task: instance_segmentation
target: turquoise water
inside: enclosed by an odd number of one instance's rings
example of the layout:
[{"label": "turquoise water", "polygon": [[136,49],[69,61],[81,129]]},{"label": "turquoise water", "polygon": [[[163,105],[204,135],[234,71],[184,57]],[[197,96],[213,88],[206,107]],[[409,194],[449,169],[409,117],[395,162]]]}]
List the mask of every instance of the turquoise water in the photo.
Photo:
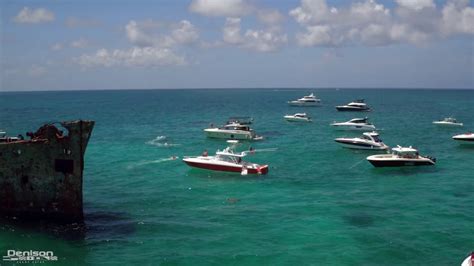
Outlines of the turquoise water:
[{"label": "turquoise water", "polygon": [[[3,224],[0,228],[0,254],[5,255],[7,249],[28,250],[53,250],[59,261],[50,265],[191,265],[420,265],[459,265],[474,247],[474,158],[474,149],[460,146],[450,139],[452,135],[474,130],[474,90],[241,90],[228,90],[159,90],[2,93],[0,99],[0,127],[13,135],[34,130],[44,122],[79,118],[96,120],[96,125],[87,149],[84,173],[85,231],[80,237],[61,233],[63,226]],[[267,176],[245,176],[192,169],[179,160],[168,160],[172,156],[198,155],[206,148],[211,152],[226,145],[222,140],[206,139],[202,131],[210,123],[219,124],[234,115],[250,115],[255,119],[254,129],[267,139],[250,144],[257,149],[269,149],[248,157],[248,161],[270,164],[270,170]],[[359,135],[334,131],[328,125],[334,121],[343,121],[366,114],[377,127],[382,128],[381,137],[387,145],[414,145],[424,154],[436,157],[439,163],[434,167],[375,169],[364,158],[373,153],[343,149],[333,141],[334,137]],[[337,112],[333,106],[346,103],[356,98],[364,98],[375,111],[361,114]],[[314,91],[323,101],[323,106],[316,108],[289,107],[285,102],[302,96]],[[466,124],[462,129],[436,128],[431,121],[452,115]],[[285,122],[282,115],[306,110],[315,121],[307,124]]]}]

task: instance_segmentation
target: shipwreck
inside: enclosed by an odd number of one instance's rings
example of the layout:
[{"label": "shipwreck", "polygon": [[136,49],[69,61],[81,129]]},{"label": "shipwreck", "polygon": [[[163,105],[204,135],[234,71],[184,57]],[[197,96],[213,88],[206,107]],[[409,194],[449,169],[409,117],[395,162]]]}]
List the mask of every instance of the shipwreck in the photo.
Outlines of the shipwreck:
[{"label": "shipwreck", "polygon": [[27,140],[22,136],[10,138],[5,138],[0,141],[0,216],[9,217],[32,219],[51,219],[65,221],[83,221],[83,198],[82,194],[84,161],[84,155],[95,121],[77,120],[54,123],[49,123],[42,126],[35,132],[27,132]]}]

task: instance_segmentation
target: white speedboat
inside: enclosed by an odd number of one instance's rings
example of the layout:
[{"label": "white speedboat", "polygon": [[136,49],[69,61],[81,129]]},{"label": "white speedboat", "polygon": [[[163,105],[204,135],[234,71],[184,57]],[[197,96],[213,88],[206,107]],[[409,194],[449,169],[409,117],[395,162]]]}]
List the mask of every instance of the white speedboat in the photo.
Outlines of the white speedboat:
[{"label": "white speedboat", "polygon": [[293,115],[285,115],[284,117],[287,121],[296,122],[310,122],[312,121],[310,117],[305,113],[297,113]]},{"label": "white speedboat", "polygon": [[18,137],[11,137],[6,135],[8,134],[4,131],[0,131],[0,143],[5,142],[12,142],[22,140],[22,138]]},{"label": "white speedboat", "polygon": [[339,111],[370,111],[370,109],[363,99],[358,99],[360,100],[356,100],[346,105],[336,106],[336,109]]},{"label": "white speedboat", "polygon": [[297,100],[289,101],[288,102],[289,105],[294,106],[316,106],[320,105],[321,100],[316,97],[312,92],[311,94]]},{"label": "white speedboat", "polygon": [[474,266],[474,252],[472,252],[469,256],[465,258],[466,259],[462,262],[461,266]]},{"label": "white speedboat", "polygon": [[237,123],[231,123],[221,127],[203,129],[208,138],[234,139],[237,140],[259,140],[264,139],[260,136],[256,135],[253,129],[250,128],[249,125],[244,125]]},{"label": "white speedboat", "polygon": [[437,121],[433,121],[433,125],[434,124],[442,126],[463,126],[463,123],[458,122],[455,118],[449,117],[442,120]]},{"label": "white speedboat", "polygon": [[221,151],[217,151],[215,156],[208,156],[205,154],[201,156],[191,157],[185,157],[183,160],[188,166],[204,169],[215,171],[233,172],[240,173],[243,175],[252,174],[268,174],[268,165],[261,165],[253,163],[245,162],[242,159],[248,154],[245,152],[236,153],[234,150],[239,141],[233,140],[227,140],[230,146]]},{"label": "white speedboat", "polygon": [[385,144],[383,142],[379,137],[379,134],[376,132],[364,132],[362,136],[361,137],[351,138],[336,138],[335,141],[340,144],[344,147],[353,149],[376,150],[386,150],[390,148]]},{"label": "white speedboat", "polygon": [[404,147],[398,146],[392,149],[392,153],[388,154],[376,155],[368,156],[367,159],[373,166],[378,167],[391,167],[412,166],[435,165],[437,159],[427,156],[423,156],[419,155],[418,150],[411,147]]},{"label": "white speedboat", "polygon": [[466,133],[464,134],[456,135],[452,137],[455,140],[459,143],[462,144],[474,145],[474,133]]},{"label": "white speedboat", "polygon": [[368,122],[368,118],[364,118],[355,118],[350,120],[346,122],[335,122],[331,124],[335,129],[342,130],[357,130],[368,131],[372,131],[376,130],[375,126],[372,124]]}]

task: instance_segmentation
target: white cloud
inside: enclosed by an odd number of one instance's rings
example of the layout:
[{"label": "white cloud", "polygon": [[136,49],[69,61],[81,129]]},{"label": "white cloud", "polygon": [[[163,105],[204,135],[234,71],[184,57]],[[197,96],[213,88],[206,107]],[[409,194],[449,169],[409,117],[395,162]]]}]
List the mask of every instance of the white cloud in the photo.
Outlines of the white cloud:
[{"label": "white cloud", "polygon": [[53,21],[55,18],[54,13],[44,8],[31,9],[28,7],[23,7],[23,9],[12,19],[17,23],[29,23],[34,24]]},{"label": "white cloud", "polygon": [[301,0],[300,5],[288,12],[305,30],[296,34],[297,43],[302,46],[337,46],[359,44],[379,46],[405,42],[419,44],[429,40],[457,34],[474,34],[474,8],[469,6],[469,0],[449,0],[441,10],[437,9],[432,0],[397,0],[398,6],[394,13],[388,8],[374,0],[364,0],[353,3],[349,6],[329,7],[325,0]]},{"label": "white cloud", "polygon": [[299,44],[303,46],[320,46],[335,45],[335,44],[330,34],[330,27],[327,25],[317,25],[315,26],[309,26],[307,27],[307,31],[304,33],[297,33],[296,37]]},{"label": "white cloud", "polygon": [[74,41],[73,40],[70,44],[70,46],[74,48],[83,48],[87,47],[88,43],[88,41],[82,38],[79,39]]},{"label": "white cloud", "polygon": [[75,62],[84,67],[99,67],[97,66],[108,67],[120,66],[129,67],[152,67],[168,65],[185,65],[187,63],[184,57],[176,55],[172,50],[167,48],[147,47],[134,47],[127,50],[114,49],[116,50],[99,49],[95,54],[84,54],[79,57],[74,59]]},{"label": "white cloud", "polygon": [[243,39],[241,35],[241,28],[240,24],[241,20],[240,18],[226,18],[226,22],[223,28],[223,38],[224,42],[231,44],[238,44],[242,43]]},{"label": "white cloud", "polygon": [[327,5],[325,0],[302,0],[300,6],[294,9],[289,12],[290,16],[294,17],[297,22],[301,24],[306,24],[317,23],[325,20],[330,13],[337,13],[337,9],[333,8],[333,12],[331,12]]},{"label": "white cloud", "polygon": [[50,48],[51,50],[56,51],[63,49],[63,45],[60,43],[57,43],[53,44]]},{"label": "white cloud", "polygon": [[243,47],[253,50],[261,52],[270,52],[275,51],[281,46],[287,43],[287,38],[286,34],[280,34],[276,32],[261,30],[247,30],[244,36],[245,39]]},{"label": "white cloud", "polygon": [[469,0],[455,0],[453,1],[448,1],[442,10],[442,31],[444,35],[461,34],[474,34],[474,8],[469,6]]},{"label": "white cloud", "polygon": [[244,0],[193,0],[189,6],[189,10],[196,13],[207,16],[213,16],[234,17],[238,17],[249,14],[254,8]]},{"label": "white cloud", "polygon": [[182,20],[172,29],[171,36],[176,43],[183,44],[187,44],[195,42],[199,38],[199,34],[196,28],[193,24],[186,20]]},{"label": "white cloud", "polygon": [[265,9],[257,12],[257,16],[259,20],[266,24],[270,25],[274,25],[280,23],[284,20],[284,16],[277,10],[271,9]]},{"label": "white cloud", "polygon": [[227,18],[223,30],[223,41],[228,44],[260,52],[268,52],[275,51],[281,46],[287,43],[287,34],[281,34],[277,28],[274,28],[266,30],[256,30],[250,29],[246,30],[244,35],[241,34],[241,18]]},{"label": "white cloud", "polygon": [[125,27],[127,37],[131,43],[137,46],[144,47],[158,46],[161,47],[171,47],[176,45],[189,44],[196,42],[199,38],[199,33],[196,27],[190,22],[186,20],[183,20],[178,23],[170,24],[170,25],[151,20],[139,22],[131,20]]},{"label": "white cloud", "polygon": [[396,0],[397,4],[402,7],[418,11],[425,8],[434,8],[435,6],[433,0]]}]

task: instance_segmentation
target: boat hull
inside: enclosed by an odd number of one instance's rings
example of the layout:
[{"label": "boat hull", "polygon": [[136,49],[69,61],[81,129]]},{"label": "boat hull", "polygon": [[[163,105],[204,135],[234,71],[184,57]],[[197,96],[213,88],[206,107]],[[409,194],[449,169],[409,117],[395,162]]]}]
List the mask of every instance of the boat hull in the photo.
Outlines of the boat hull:
[{"label": "boat hull", "polygon": [[320,106],[320,102],[313,102],[309,103],[301,102],[289,102],[287,103],[291,106],[298,107],[315,107]]},{"label": "boat hull", "polygon": [[402,159],[384,160],[370,159],[370,157],[366,159],[375,167],[397,167],[412,166],[416,166],[433,165],[435,164],[433,161],[429,160],[418,160]]},{"label": "boat hull", "polygon": [[460,134],[462,135],[458,135],[451,137],[455,140],[460,144],[465,145],[474,145],[474,134]]},{"label": "boat hull", "polygon": [[435,121],[432,123],[438,126],[455,127],[462,127],[463,125],[463,123],[454,123],[438,121]]},{"label": "boat hull", "polygon": [[286,116],[284,117],[286,121],[293,122],[311,122],[311,120],[307,118],[297,118],[289,116]]},{"label": "boat hull", "polygon": [[343,111],[360,112],[366,112],[370,111],[370,108],[360,108],[356,107],[340,106],[336,106],[337,111]]},{"label": "boat hull", "polygon": [[456,140],[459,144],[466,145],[474,145],[474,139],[453,139]]},{"label": "boat hull", "polygon": [[359,131],[372,131],[376,130],[375,126],[366,126],[348,125],[343,125],[331,124],[331,127],[332,125],[334,129],[339,130]]},{"label": "boat hull", "polygon": [[[243,166],[218,164],[201,162],[200,162],[187,159],[183,159],[184,162],[188,165],[192,167],[209,170],[214,171],[230,172],[237,173],[241,173],[243,169]],[[264,165],[255,167],[251,166],[247,166],[247,173],[250,174],[267,174],[268,172],[268,165]]]}]

